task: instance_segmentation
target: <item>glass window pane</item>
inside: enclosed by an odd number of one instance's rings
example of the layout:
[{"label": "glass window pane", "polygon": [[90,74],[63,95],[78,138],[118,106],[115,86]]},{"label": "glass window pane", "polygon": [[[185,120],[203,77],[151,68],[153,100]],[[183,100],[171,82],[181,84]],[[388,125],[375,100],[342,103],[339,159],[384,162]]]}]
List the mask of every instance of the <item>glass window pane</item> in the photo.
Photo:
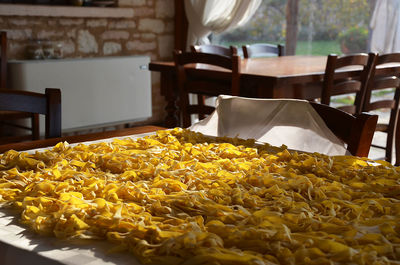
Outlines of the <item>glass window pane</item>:
[{"label": "glass window pane", "polygon": [[[368,27],[371,15],[374,0],[299,0],[298,26],[296,52],[297,55],[326,55],[332,53],[340,54],[345,53],[368,52],[368,45],[369,31]],[[256,43],[270,43],[274,44],[278,43],[285,44],[286,26],[286,1],[278,0],[264,0],[251,20],[246,25],[228,32],[224,32],[219,34],[212,34],[211,39],[212,43],[229,46],[230,45],[236,45],[239,49],[242,45]]]}]

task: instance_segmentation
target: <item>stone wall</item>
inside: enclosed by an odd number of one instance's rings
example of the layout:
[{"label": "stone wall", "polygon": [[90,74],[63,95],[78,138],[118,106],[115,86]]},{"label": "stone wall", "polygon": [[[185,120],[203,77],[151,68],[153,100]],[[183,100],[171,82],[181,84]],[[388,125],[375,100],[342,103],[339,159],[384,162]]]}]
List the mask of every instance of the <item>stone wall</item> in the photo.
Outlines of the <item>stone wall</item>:
[{"label": "stone wall", "polygon": [[[95,18],[91,17],[85,18],[34,16],[0,16],[0,30],[6,30],[8,34],[8,59],[26,59],[27,45],[36,39],[48,40],[62,43],[64,58],[81,58],[111,56],[144,55],[149,55],[152,60],[166,60],[171,59],[174,42],[174,0],[119,0],[118,7],[133,8],[134,18]],[[159,74],[152,72],[153,117],[144,123],[158,123],[163,121],[165,103],[164,99],[160,94]]]}]

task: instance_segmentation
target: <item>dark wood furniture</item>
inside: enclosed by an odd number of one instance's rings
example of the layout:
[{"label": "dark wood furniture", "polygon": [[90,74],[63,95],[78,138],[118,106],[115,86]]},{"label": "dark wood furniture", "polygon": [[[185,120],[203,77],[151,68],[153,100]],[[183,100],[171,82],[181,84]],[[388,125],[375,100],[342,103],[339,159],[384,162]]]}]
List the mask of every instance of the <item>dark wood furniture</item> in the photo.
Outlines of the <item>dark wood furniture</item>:
[{"label": "dark wood furniture", "polygon": [[[39,117],[37,114],[31,115],[30,113],[14,111],[0,111],[0,143],[4,143],[6,141],[22,141],[26,140],[39,139]],[[1,30],[0,35],[0,43],[1,47],[0,62],[0,89],[4,89],[7,88],[7,32]],[[15,135],[18,129],[28,130],[30,132],[27,136],[26,134],[20,135]],[[26,126],[18,121],[31,119],[31,126]],[[10,131],[13,136],[9,136]]]},{"label": "dark wood furniture", "polygon": [[336,108],[314,102],[310,102],[310,103],[324,121],[330,130],[339,138],[347,144],[347,150],[353,155],[363,157],[368,157],[369,152],[372,140],[378,119],[378,115],[375,115],[364,113],[353,115]]},{"label": "dark wood furniture", "polygon": [[[0,90],[0,111],[15,111],[27,113],[33,117],[35,115],[41,114],[45,115],[46,124],[45,133],[45,138],[61,137],[61,93],[60,89],[53,89],[47,88],[44,94],[26,91],[21,91],[5,89]],[[7,114],[3,116],[0,115],[0,120],[8,119],[9,117]],[[39,139],[39,135],[35,135],[33,139]],[[13,141],[12,137],[7,141]]]},{"label": "dark wood furniture", "polygon": [[77,143],[88,141],[100,140],[115,137],[121,137],[125,136],[145,133],[152,132],[165,129],[164,127],[154,126],[141,126],[137,127],[129,128],[119,130],[79,135],[61,137],[44,139],[25,142],[13,143],[2,145],[0,145],[0,153],[2,153],[12,149],[18,151],[34,149],[39,148],[43,148],[53,146],[60,142]]},{"label": "dark wood furniture", "polygon": [[[249,59],[241,59],[240,68],[240,86],[241,96],[245,96],[267,98],[303,98],[303,96],[312,97],[320,97],[321,92],[320,85],[325,67],[326,61],[326,56],[284,56],[280,57],[263,58]],[[179,125],[178,118],[179,114],[176,105],[178,92],[176,84],[175,65],[171,60],[170,62],[151,62],[148,69],[161,73],[161,93],[165,98],[167,102],[166,111],[167,113],[164,125],[167,127],[175,127]],[[202,75],[228,79],[230,75],[229,71],[217,67],[201,65],[197,67],[198,72],[202,72]],[[307,83],[312,82],[319,84],[317,86],[311,87],[305,91],[305,93],[293,90],[292,85],[296,83]],[[297,92],[302,97],[296,97]]]},{"label": "dark wood furniture", "polygon": [[174,18],[174,49],[179,50],[186,50],[187,44],[186,46],[188,31],[188,22],[185,11],[184,0],[174,0],[174,9],[175,13]]},{"label": "dark wood furniture", "polygon": [[[348,104],[336,107],[352,114],[361,113],[362,105],[365,94],[366,88],[371,72],[376,55],[377,54],[371,53],[369,54],[362,54],[346,55],[339,58],[335,53],[328,56],[324,77],[321,100],[322,104],[330,105],[332,96],[351,94],[355,94],[355,99],[354,104]],[[343,77],[343,72],[350,68],[351,72],[354,67],[361,67],[362,69],[358,75],[349,76]]]},{"label": "dark wood furniture", "polygon": [[4,88],[6,87],[7,67],[7,34],[5,31],[1,31],[0,34],[0,88]]},{"label": "dark wood furniture", "polygon": [[[119,130],[88,134],[45,139],[26,142],[15,143],[3,145],[0,145],[0,153],[3,153],[9,150],[21,151],[39,148],[44,148],[53,146],[60,142],[79,143],[88,141],[101,140],[114,137],[121,137],[138,134],[153,132],[167,128],[156,126],[141,126],[139,127],[130,128]],[[331,108],[336,116],[338,111],[340,117],[345,117],[346,121],[350,117],[349,121],[353,121],[352,129],[345,128],[340,132],[335,133],[337,136],[345,141],[348,139],[360,138],[362,140],[358,140],[351,142],[348,140],[351,146],[358,146],[355,151],[349,150],[359,156],[364,156],[367,146],[361,147],[363,139],[367,141],[371,136],[369,136],[371,129],[373,134],[374,128],[370,128],[374,126],[374,122],[377,118],[376,115],[362,115],[362,118],[356,118],[348,113],[326,106],[316,103],[311,103],[316,111],[319,113],[324,120],[328,120],[332,117]],[[327,124],[329,128],[335,127],[335,119],[333,122]],[[358,132],[360,127],[363,132],[357,135],[354,134],[354,131]],[[349,137],[349,133],[353,136]],[[348,149],[353,149],[349,147]]]},{"label": "dark wood furniture", "polygon": [[[214,110],[214,107],[204,105],[202,100],[196,104],[190,103],[189,94],[194,94],[199,95],[198,99],[204,96],[217,96],[222,94],[233,95],[239,95],[240,58],[235,54],[230,57],[215,54],[205,53],[183,53],[180,51],[174,51],[174,57],[177,79],[177,85],[179,94],[181,115],[182,115],[182,126],[187,127],[191,125],[191,114],[198,114],[200,119],[209,114]],[[195,64],[213,65],[228,70],[229,78],[220,78],[205,76],[193,69],[188,69],[186,66]]]},{"label": "dark wood furniture", "polygon": [[217,45],[213,45],[209,44],[211,45],[191,45],[191,50],[192,52],[207,53],[221,55],[229,57],[232,57],[233,55],[237,55],[237,48],[233,46],[228,47]]},{"label": "dark wood furniture", "polygon": [[[362,111],[367,112],[379,109],[385,109],[390,111],[389,123],[378,123],[375,131],[383,132],[387,134],[386,142],[385,146],[383,146],[372,144],[373,147],[379,148],[385,150],[385,156],[383,159],[392,163],[392,158],[394,137],[397,133],[395,153],[396,157],[395,165],[400,165],[400,141],[398,137],[400,137],[399,126],[397,125],[399,108],[400,92],[400,66],[393,66],[387,69],[386,73],[377,73],[377,68],[386,65],[390,67],[390,64],[396,63],[400,63],[400,53],[394,53],[390,54],[386,54],[377,56],[367,88],[363,104]],[[372,92],[394,87],[394,94],[392,98],[385,98],[378,100],[372,99]]]},{"label": "dark wood furniture", "polygon": [[[327,56],[283,56],[279,57],[242,59],[240,67],[240,90],[241,96],[267,98],[289,98],[312,99],[321,97],[322,85],[327,60]],[[174,127],[178,125],[176,102],[178,93],[176,85],[176,79],[174,62],[155,62],[149,63],[149,70],[161,73],[161,93],[167,101],[165,127]],[[203,75],[229,79],[230,73],[224,69],[216,67],[202,65],[197,67],[196,71],[201,71]],[[343,78],[347,76],[357,75],[361,69],[354,69],[354,71],[346,71],[340,74]],[[386,66],[382,66],[376,70],[380,73],[386,72]],[[296,85],[301,83],[301,87]]]},{"label": "dark wood furniture", "polygon": [[[199,53],[204,53],[215,54],[225,56],[231,58],[233,57],[231,56],[237,55],[237,48],[233,46],[228,47],[219,45],[214,45],[210,44],[208,45],[191,45],[190,47],[192,52]],[[206,100],[207,96],[198,93],[197,98],[199,108],[203,108],[204,107],[201,107],[206,105]],[[204,114],[200,113],[199,114],[199,118],[202,119],[204,118]]]},{"label": "dark wood furniture", "polygon": [[[39,114],[33,113],[24,112],[16,111],[0,111],[0,124],[1,128],[0,143],[1,144],[9,142],[16,142],[23,141],[36,140],[40,138]],[[23,122],[28,119],[30,119],[30,125],[27,125]],[[31,133],[24,133],[28,131]]]},{"label": "dark wood furniture", "polygon": [[243,54],[244,58],[260,57],[261,56],[265,57],[270,56],[283,56],[285,52],[284,51],[284,46],[279,44],[277,45],[270,44],[264,43],[258,43],[256,44],[246,45],[242,46]]}]

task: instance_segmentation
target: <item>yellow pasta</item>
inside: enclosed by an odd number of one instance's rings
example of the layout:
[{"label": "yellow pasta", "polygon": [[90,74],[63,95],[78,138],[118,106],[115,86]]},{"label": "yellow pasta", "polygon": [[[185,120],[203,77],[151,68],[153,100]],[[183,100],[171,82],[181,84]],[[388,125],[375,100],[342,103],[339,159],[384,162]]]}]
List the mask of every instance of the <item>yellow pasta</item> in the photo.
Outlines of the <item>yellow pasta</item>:
[{"label": "yellow pasta", "polygon": [[0,200],[4,206],[13,207],[19,210],[21,222],[38,233],[63,238],[81,238],[106,239],[115,244],[115,250],[130,250],[142,263],[178,264],[400,264],[400,170],[383,161],[374,162],[355,157],[345,156],[333,157],[288,151],[285,147],[259,146],[250,140],[222,138],[214,140],[183,129],[173,129],[135,140],[128,138],[107,143],[81,144],[72,147],[65,143],[60,143],[50,150],[33,154],[11,151],[0,155]]}]

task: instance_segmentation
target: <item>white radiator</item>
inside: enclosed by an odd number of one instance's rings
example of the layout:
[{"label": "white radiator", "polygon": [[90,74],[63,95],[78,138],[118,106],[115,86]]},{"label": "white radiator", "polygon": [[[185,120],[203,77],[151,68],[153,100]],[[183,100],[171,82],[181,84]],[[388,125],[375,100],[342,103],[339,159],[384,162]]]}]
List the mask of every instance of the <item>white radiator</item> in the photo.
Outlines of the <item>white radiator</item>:
[{"label": "white radiator", "polygon": [[[18,61],[8,61],[10,88],[44,93],[45,88],[60,88],[62,99],[62,126],[63,132],[114,125],[128,122],[144,120],[152,115],[151,96],[151,83],[150,72],[147,68],[150,61],[149,56],[133,56],[129,57],[111,57],[87,59],[34,60]],[[44,124],[41,120],[41,131],[44,132]]]}]

